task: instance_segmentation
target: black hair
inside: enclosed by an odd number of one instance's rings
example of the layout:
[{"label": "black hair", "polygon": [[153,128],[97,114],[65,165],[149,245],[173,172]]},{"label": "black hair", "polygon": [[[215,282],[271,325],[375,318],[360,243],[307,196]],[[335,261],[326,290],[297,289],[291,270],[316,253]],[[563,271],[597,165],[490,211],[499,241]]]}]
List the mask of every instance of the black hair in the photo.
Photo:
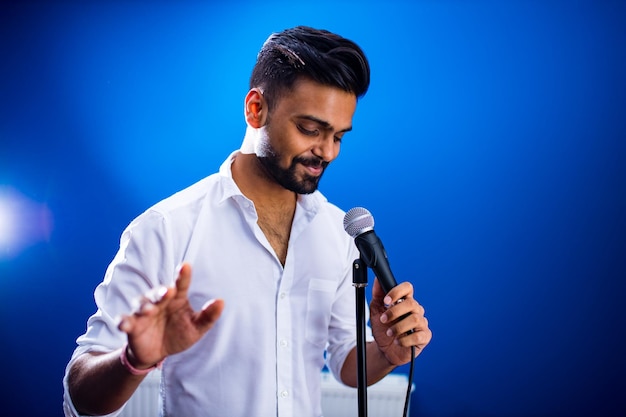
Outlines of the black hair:
[{"label": "black hair", "polygon": [[291,90],[298,79],[306,78],[327,86],[336,87],[353,94],[359,99],[367,92],[370,81],[370,70],[368,61],[363,51],[356,43],[331,32],[304,26],[299,26],[273,34],[266,40],[258,54],[250,79],[250,88],[257,87],[261,89],[270,109],[283,94]]}]

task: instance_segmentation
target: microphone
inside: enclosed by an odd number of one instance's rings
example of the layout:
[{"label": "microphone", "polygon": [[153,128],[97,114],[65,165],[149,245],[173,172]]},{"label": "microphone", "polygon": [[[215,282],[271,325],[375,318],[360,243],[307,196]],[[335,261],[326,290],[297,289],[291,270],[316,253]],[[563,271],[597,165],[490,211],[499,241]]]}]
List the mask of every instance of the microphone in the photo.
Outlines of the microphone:
[{"label": "microphone", "polygon": [[345,214],[343,222],[344,228],[349,235],[355,239],[355,243],[361,254],[363,260],[374,272],[385,293],[388,293],[397,283],[389,265],[386,252],[381,241],[375,233],[373,228],[374,224],[374,220],[372,215],[367,209],[360,207],[356,207],[351,209]]}]

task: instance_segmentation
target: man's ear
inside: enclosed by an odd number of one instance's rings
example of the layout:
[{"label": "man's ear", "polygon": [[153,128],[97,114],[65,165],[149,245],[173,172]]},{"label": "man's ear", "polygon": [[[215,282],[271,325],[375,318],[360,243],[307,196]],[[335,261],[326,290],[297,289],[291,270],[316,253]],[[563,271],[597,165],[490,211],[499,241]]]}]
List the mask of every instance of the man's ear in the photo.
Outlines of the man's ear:
[{"label": "man's ear", "polygon": [[246,94],[244,111],[247,124],[254,128],[259,128],[265,125],[265,121],[267,116],[267,105],[260,88],[253,88]]}]

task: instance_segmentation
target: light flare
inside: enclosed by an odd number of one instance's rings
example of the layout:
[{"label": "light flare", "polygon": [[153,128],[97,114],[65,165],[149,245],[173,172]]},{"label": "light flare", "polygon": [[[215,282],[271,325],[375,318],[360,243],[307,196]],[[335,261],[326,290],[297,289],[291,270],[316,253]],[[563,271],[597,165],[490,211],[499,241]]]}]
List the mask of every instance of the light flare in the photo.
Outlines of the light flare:
[{"label": "light flare", "polygon": [[37,243],[49,240],[52,229],[52,215],[46,204],[31,200],[10,186],[0,186],[0,260],[15,258],[25,249]]}]

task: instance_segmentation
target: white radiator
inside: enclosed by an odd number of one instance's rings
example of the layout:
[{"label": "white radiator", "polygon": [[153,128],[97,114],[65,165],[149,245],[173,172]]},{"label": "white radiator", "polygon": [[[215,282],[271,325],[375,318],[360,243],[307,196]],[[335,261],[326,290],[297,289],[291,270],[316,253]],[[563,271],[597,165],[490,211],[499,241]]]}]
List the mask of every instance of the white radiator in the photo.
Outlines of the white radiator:
[{"label": "white radiator", "polygon": [[[367,388],[368,398],[367,407],[368,417],[402,417],[408,381],[407,375],[391,374],[376,384]],[[357,389],[347,387],[335,380],[333,376],[327,372],[322,372],[322,407],[325,417],[358,417]],[[126,405],[119,417],[159,417],[159,396],[160,370],[155,370],[147,376]]]},{"label": "white radiator", "polygon": [[[367,388],[367,417],[402,417],[404,409],[408,380],[407,375],[391,373],[377,383]],[[322,372],[322,409],[325,417],[358,417],[358,410],[357,389],[348,387],[340,383],[328,372]],[[413,391],[414,386],[410,387]]]},{"label": "white radiator", "polygon": [[159,417],[160,411],[160,396],[159,394],[161,371],[160,369],[156,369],[148,374],[125,406],[119,417]]}]

